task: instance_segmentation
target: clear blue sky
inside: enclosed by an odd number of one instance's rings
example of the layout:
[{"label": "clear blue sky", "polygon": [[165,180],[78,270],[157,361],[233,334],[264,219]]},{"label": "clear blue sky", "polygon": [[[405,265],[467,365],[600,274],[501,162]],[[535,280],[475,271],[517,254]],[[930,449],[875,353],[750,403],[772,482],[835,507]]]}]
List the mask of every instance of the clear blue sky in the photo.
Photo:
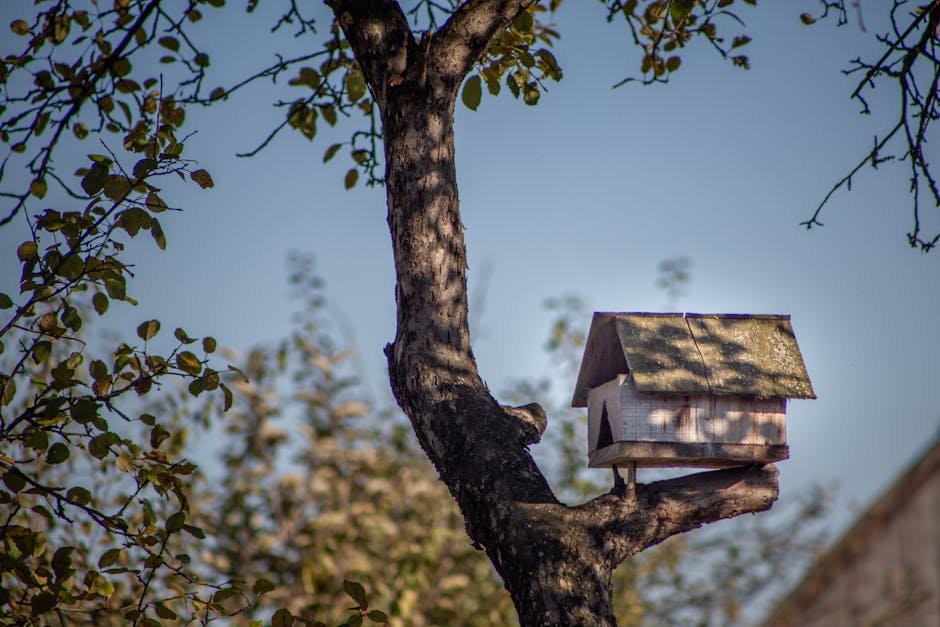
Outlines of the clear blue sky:
[{"label": "clear blue sky", "polygon": [[[861,156],[885,118],[863,118],[848,97],[854,83],[840,74],[850,57],[874,53],[873,32],[831,25],[801,26],[797,14],[819,6],[810,0],[744,9],[752,36],[750,73],[734,69],[701,43],[690,48],[670,86],[610,88],[639,64],[621,25],[606,25],[602,8],[589,3],[566,2],[557,20],[563,36],[556,52],[566,76],[532,109],[507,97],[487,98],[476,113],[462,108],[457,113],[459,179],[473,290],[484,266],[492,269],[474,348],[484,377],[496,391],[509,379],[541,374],[545,368],[544,342],[551,316],[540,305],[548,297],[577,292],[596,310],[659,311],[666,298],[655,286],[656,266],[663,258],[684,255],[693,259],[692,283],[678,307],[689,312],[790,313],[819,400],[791,402],[788,420],[791,459],[781,464],[783,499],[815,480],[839,482],[839,522],[873,498],[939,432],[940,416],[935,390],[940,379],[940,251],[925,256],[906,247],[911,218],[903,166],[862,173],[851,193],[838,193],[823,217],[825,228],[808,232],[799,227],[831,185]],[[187,153],[214,174],[216,188],[169,194],[170,202],[187,210],[162,220],[170,245],[164,254],[149,244],[132,247],[138,273],[132,292],[142,303],[137,311],[120,314],[128,329],[150,316],[241,349],[285,334],[294,305],[288,299],[285,268],[288,250],[314,252],[334,305],[350,320],[373,390],[386,390],[382,348],[394,335],[393,273],[382,189],[342,190],[343,164],[320,165],[329,136],[311,144],[298,135],[285,135],[255,159],[236,159],[234,153],[252,147],[278,119],[265,88],[188,119],[198,134],[187,143]],[[229,13],[206,36],[215,41],[212,67],[231,78],[261,65],[262,42],[245,48],[240,16]],[[23,232],[0,230],[4,291],[14,282],[15,248]],[[869,31],[874,31],[882,2],[862,2]],[[940,226],[937,210],[930,210],[926,226]]]}]

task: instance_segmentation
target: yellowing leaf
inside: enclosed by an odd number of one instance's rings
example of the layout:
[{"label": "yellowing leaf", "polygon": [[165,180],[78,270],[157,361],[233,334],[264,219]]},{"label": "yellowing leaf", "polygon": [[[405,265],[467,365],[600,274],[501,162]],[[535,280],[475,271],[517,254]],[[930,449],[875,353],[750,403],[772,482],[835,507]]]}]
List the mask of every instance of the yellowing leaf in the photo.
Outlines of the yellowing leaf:
[{"label": "yellowing leaf", "polygon": [[10,23],[10,30],[14,33],[21,36],[28,35],[30,28],[27,22],[21,19],[17,19]]},{"label": "yellowing leaf", "polygon": [[43,179],[34,179],[30,185],[30,193],[38,198],[42,198],[46,195],[47,189],[47,185]]},{"label": "yellowing leaf", "polygon": [[349,170],[346,174],[344,178],[344,186],[346,190],[350,189],[355,186],[358,180],[359,174],[357,170],[354,168]]},{"label": "yellowing leaf", "polygon": [[195,182],[203,189],[214,187],[214,182],[210,174],[204,169],[200,169],[190,173],[190,178]]},{"label": "yellowing leaf", "polygon": [[185,372],[194,376],[198,376],[202,369],[202,365],[196,355],[188,351],[183,351],[176,357],[176,363],[179,368]]},{"label": "yellowing leaf", "polygon": [[157,335],[160,329],[160,321],[153,319],[140,324],[137,329],[137,334],[142,340],[147,341],[151,339]]},{"label": "yellowing leaf", "polygon": [[27,241],[20,245],[17,250],[17,255],[20,261],[24,262],[32,260],[37,258],[38,246],[35,241]]}]

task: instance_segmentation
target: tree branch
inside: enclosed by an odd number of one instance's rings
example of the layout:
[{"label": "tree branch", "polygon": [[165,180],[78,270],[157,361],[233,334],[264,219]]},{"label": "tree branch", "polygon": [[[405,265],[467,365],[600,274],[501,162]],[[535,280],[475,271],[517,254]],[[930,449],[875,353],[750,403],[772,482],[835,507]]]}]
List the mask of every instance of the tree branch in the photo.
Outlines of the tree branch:
[{"label": "tree branch", "polygon": [[599,497],[577,508],[586,516],[585,523],[594,533],[601,545],[601,549],[612,568],[631,555],[661,542],[671,536],[692,530],[705,524],[747,513],[769,510],[778,496],[778,471],[774,465],[752,466],[699,473],[669,480],[637,485],[635,496],[610,493]]},{"label": "tree branch", "polygon": [[533,3],[533,0],[468,0],[460,6],[434,36],[431,46],[431,62],[435,71],[442,76],[459,84],[477,61],[490,46],[494,38],[506,28],[520,13]]},{"label": "tree branch", "polygon": [[375,99],[383,108],[385,103],[385,89],[395,76],[404,76],[409,63],[409,56],[415,57],[416,45],[406,17],[399,4],[393,0],[327,0],[345,36],[351,47]]}]

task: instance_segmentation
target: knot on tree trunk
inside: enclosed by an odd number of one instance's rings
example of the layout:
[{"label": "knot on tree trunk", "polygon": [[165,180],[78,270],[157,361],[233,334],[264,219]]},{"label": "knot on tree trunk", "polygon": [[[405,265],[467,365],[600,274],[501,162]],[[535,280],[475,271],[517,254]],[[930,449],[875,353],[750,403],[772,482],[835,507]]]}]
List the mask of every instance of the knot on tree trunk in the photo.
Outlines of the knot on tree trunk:
[{"label": "knot on tree trunk", "polygon": [[547,426],[547,416],[545,411],[538,403],[534,402],[519,406],[513,406],[501,405],[501,409],[516,425],[520,433],[520,440],[523,445],[528,445],[538,443]]}]

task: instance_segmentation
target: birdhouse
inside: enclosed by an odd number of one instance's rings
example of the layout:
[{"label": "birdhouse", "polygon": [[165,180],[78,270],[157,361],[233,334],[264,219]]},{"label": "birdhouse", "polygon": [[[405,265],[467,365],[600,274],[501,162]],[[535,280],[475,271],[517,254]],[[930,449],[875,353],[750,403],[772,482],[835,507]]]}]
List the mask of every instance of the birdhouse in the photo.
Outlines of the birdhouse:
[{"label": "birdhouse", "polygon": [[588,408],[589,467],[628,465],[668,467],[721,467],[780,461],[788,457],[785,417],[788,398],[816,398],[787,315],[619,313],[596,312],[593,317],[571,406]]}]

